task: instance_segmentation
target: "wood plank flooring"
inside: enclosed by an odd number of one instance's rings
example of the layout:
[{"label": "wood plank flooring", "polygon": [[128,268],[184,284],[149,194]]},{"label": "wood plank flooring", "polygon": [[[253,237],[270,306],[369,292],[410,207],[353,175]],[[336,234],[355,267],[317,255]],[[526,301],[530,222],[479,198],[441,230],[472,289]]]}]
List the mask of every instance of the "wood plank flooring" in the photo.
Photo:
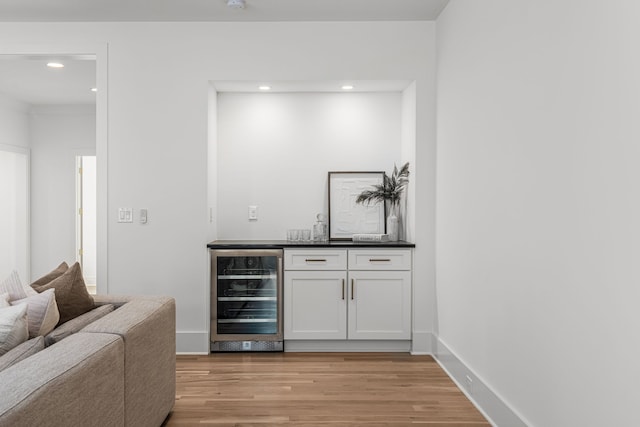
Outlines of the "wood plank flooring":
[{"label": "wood plank flooring", "polygon": [[490,425],[430,356],[413,356],[403,353],[219,353],[206,356],[177,356],[177,395],[174,409],[164,426],[206,425],[243,427],[280,425],[301,427],[324,426],[390,426],[397,427],[421,425],[455,427],[477,427]]}]

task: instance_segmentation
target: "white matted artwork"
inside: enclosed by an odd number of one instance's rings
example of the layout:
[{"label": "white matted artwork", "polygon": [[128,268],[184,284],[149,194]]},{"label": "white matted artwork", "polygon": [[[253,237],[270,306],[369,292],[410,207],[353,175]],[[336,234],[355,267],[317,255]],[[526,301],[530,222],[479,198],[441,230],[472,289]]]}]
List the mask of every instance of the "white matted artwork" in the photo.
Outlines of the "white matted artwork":
[{"label": "white matted artwork", "polygon": [[329,210],[329,240],[351,240],[354,234],[385,234],[385,207],[384,202],[357,204],[356,199],[364,190],[372,190],[374,185],[379,185],[383,183],[384,172],[329,172],[328,178]]}]

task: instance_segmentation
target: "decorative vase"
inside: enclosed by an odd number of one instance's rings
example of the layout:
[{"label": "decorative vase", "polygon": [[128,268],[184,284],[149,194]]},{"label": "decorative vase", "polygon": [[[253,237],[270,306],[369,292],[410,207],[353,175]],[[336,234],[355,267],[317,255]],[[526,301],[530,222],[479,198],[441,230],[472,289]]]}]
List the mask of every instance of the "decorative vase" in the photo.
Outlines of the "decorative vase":
[{"label": "decorative vase", "polygon": [[394,204],[389,208],[389,213],[386,220],[386,225],[387,233],[389,236],[389,241],[399,241],[399,231],[398,210],[398,206]]}]

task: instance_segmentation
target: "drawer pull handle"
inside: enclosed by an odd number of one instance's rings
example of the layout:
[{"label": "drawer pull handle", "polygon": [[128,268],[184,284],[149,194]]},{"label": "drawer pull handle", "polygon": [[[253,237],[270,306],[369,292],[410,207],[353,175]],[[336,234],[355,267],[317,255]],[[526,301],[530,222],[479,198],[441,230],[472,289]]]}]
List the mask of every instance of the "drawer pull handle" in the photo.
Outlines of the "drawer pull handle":
[{"label": "drawer pull handle", "polygon": [[345,300],[345,279],[342,279],[342,300]]},{"label": "drawer pull handle", "polygon": [[328,260],[324,259],[305,259],[305,262],[325,262]]},{"label": "drawer pull handle", "polygon": [[354,289],[354,285],[355,279],[351,279],[351,300],[354,300],[354,296],[355,294]]},{"label": "drawer pull handle", "polygon": [[392,260],[387,258],[388,259],[369,259],[370,262],[389,262]]}]

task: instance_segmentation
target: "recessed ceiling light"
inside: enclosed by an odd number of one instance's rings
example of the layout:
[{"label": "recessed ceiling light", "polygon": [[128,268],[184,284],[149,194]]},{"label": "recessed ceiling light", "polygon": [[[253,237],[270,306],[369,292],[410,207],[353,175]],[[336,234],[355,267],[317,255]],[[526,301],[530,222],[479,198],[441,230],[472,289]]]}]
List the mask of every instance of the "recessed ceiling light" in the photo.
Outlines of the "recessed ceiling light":
[{"label": "recessed ceiling light", "polygon": [[263,91],[267,91],[271,89],[271,87],[267,85],[262,85],[258,87],[259,89],[259,90]]},{"label": "recessed ceiling light", "polygon": [[93,92],[97,92],[97,88],[96,87],[92,87],[94,88],[91,88],[92,93]]},{"label": "recessed ceiling light", "polygon": [[47,67],[54,68],[64,68],[64,65],[62,63],[54,62],[49,62],[48,64],[47,62]]},{"label": "recessed ceiling light", "polygon": [[236,9],[244,9],[245,7],[245,1],[243,0],[228,0],[227,2],[227,6]]},{"label": "recessed ceiling light", "polygon": [[350,90],[354,89],[354,86],[352,85],[343,85],[341,88],[344,90]]}]

